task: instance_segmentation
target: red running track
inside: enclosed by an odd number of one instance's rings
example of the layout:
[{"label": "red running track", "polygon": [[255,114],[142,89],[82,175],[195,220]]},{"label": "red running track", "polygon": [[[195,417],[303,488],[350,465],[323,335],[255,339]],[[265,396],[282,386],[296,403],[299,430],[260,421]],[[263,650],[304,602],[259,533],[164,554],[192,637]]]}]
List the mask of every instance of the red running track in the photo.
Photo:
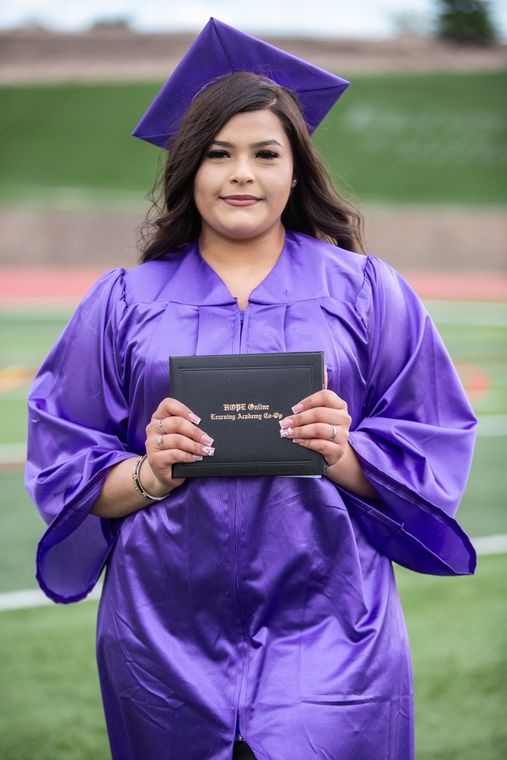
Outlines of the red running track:
[{"label": "red running track", "polygon": [[[71,306],[79,302],[93,284],[106,270],[99,268],[71,268],[40,267],[36,268],[0,268],[0,305],[5,306],[33,308],[59,306]],[[432,272],[413,270],[403,270],[403,275],[422,299],[432,299],[507,302],[507,274],[499,273],[463,272]]]}]

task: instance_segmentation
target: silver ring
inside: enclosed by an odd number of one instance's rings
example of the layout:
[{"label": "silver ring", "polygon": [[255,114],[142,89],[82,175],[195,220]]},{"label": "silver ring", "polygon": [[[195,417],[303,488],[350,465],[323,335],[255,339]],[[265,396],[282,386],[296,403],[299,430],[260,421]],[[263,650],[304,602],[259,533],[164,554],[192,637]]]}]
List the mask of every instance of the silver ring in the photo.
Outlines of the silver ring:
[{"label": "silver ring", "polygon": [[162,435],[165,433],[165,432],[162,425],[162,421],[159,419],[158,419],[156,424],[157,426],[157,428]]},{"label": "silver ring", "polygon": [[158,444],[159,449],[163,450],[164,449],[163,440],[163,435],[159,435],[156,440],[157,446]]},{"label": "silver ring", "polygon": [[332,431],[332,433],[330,437],[330,440],[334,440],[337,430],[336,432],[336,427],[333,425],[331,425]]}]

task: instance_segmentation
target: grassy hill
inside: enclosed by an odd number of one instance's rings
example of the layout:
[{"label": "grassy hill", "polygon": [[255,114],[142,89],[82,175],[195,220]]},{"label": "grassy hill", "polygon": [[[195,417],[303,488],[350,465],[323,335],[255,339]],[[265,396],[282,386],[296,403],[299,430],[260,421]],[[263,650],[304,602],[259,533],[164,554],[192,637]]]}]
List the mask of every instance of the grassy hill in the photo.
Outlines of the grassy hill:
[{"label": "grassy hill", "polygon": [[[507,200],[507,101],[506,97],[507,72],[469,73],[384,74],[376,76],[355,76],[351,87],[315,134],[315,144],[324,156],[338,184],[367,202],[478,204],[504,204]],[[0,144],[0,202],[15,203],[28,197],[42,199],[53,189],[82,188],[84,197],[126,199],[141,198],[151,185],[164,152],[129,135],[158,90],[162,82],[22,86],[1,87]]]}]

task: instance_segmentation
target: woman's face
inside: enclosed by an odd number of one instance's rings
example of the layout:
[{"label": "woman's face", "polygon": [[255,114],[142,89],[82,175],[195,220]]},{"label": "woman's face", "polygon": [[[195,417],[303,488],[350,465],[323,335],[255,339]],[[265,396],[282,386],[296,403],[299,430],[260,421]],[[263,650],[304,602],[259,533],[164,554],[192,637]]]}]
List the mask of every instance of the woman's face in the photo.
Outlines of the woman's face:
[{"label": "woman's face", "polygon": [[[280,218],[289,198],[293,176],[293,158],[290,143],[279,119],[270,109],[235,114],[216,136],[203,159],[194,179],[194,201],[201,216],[203,232],[209,227],[216,233],[229,238],[246,239],[263,234],[281,222]],[[242,196],[249,196],[255,200],[241,199]]]}]

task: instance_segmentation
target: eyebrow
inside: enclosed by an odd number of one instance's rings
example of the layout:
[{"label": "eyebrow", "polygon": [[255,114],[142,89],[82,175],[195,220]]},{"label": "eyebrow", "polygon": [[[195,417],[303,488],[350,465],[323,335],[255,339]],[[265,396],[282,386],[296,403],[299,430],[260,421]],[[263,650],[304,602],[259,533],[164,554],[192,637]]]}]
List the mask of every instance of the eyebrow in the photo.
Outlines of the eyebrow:
[{"label": "eyebrow", "polygon": [[[272,139],[267,140],[251,144],[251,148],[258,148],[266,146],[271,144],[275,144],[282,148],[284,147],[276,140]],[[234,144],[226,141],[214,140],[212,144],[216,144],[225,147],[234,147]]]}]

